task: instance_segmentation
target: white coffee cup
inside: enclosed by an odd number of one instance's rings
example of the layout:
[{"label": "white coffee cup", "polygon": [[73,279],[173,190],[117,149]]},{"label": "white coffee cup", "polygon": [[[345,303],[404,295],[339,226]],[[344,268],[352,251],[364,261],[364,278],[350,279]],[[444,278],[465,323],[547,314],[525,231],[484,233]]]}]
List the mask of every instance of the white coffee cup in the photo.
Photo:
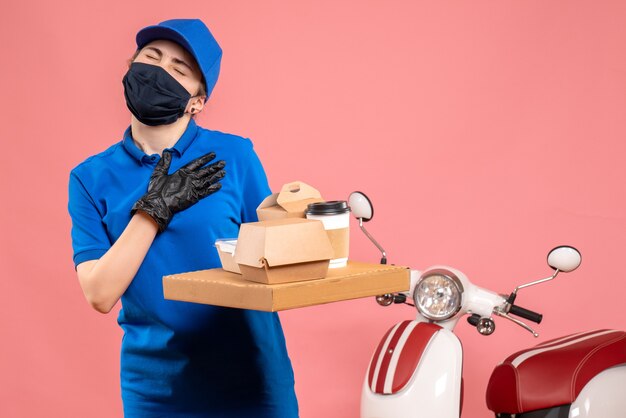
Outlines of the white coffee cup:
[{"label": "white coffee cup", "polygon": [[349,238],[350,208],[346,201],[329,201],[327,202],[320,202],[309,204],[305,212],[307,219],[313,219],[322,221],[334,251],[334,257],[330,261],[329,268],[346,267],[349,253]]}]

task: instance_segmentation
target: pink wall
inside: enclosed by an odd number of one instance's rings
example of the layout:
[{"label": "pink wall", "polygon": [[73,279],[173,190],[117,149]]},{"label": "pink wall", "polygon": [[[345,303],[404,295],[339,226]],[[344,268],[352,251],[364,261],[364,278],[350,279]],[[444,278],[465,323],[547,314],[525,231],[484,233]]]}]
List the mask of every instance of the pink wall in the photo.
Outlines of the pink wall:
[{"label": "pink wall", "polygon": [[[550,284],[525,291],[518,301],[545,314],[539,341],[580,330],[604,327],[626,328],[622,307],[626,284],[617,270],[624,258],[626,153],[626,3],[618,1],[368,1],[252,2],[192,0],[182,3],[152,0],[131,2],[12,2],[3,6],[0,18],[1,49],[2,185],[0,260],[4,276],[0,282],[0,417],[109,417],[121,415],[118,374],[120,333],[113,313],[104,317],[87,307],[71,264],[70,220],[66,210],[68,172],[76,163],[118,141],[129,122],[121,85],[126,59],[134,52],[134,33],[145,25],[175,17],[199,17],[206,21],[225,50],[221,79],[199,122],[202,126],[252,137],[274,189],[296,178],[317,186],[328,200],[344,198],[355,188],[367,192],[376,204],[376,216],[369,229],[388,250],[391,262],[419,268],[443,262],[465,271],[476,283],[504,293],[523,281],[546,276],[545,253],[559,243],[572,243],[584,253],[581,269]],[[282,317],[295,370],[302,417],[357,417],[361,384],[369,358],[383,332],[397,321],[413,317],[412,307],[379,308],[371,298],[285,312]],[[509,353],[538,341],[519,328],[499,320],[496,334],[486,339],[462,323],[458,331],[466,350],[465,366],[466,398],[464,418],[488,416],[483,394],[491,368]],[[377,252],[354,230],[351,258],[376,262]]]}]

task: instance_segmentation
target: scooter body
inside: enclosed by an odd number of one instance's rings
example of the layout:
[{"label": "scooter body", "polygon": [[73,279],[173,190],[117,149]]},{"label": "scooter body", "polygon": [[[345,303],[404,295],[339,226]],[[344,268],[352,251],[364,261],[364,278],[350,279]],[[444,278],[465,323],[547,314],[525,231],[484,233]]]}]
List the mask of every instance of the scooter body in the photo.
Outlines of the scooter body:
[{"label": "scooter body", "polygon": [[460,342],[452,331],[424,321],[413,320],[400,323],[393,327],[382,340],[372,359],[363,385],[361,403],[362,418],[434,417],[447,418],[458,418],[460,413],[462,362],[462,348]]},{"label": "scooter body", "polygon": [[[461,343],[453,331],[460,317],[470,314],[484,318],[494,312],[504,315],[498,307],[507,303],[505,296],[474,286],[460,271],[442,266],[435,266],[423,272],[412,271],[411,288],[413,292],[421,279],[430,274],[449,274],[460,282],[464,292],[464,298],[458,311],[453,317],[439,322],[427,319],[418,313],[416,320],[399,322],[385,334],[371,359],[362,388],[361,418],[459,418],[462,410],[462,380],[463,352]],[[599,330],[563,337],[516,353],[495,368],[487,392],[488,405],[498,418],[612,418],[626,416],[626,396],[622,395],[626,382],[626,332],[611,330]],[[493,332],[495,326],[487,321],[486,328],[478,330],[488,336]]]},{"label": "scooter body", "polygon": [[[462,377],[463,355],[462,346],[453,331],[460,318],[468,315],[468,321],[482,335],[491,335],[495,329],[494,317],[505,318],[537,336],[536,332],[518,318],[540,323],[543,315],[515,305],[518,290],[552,280],[561,272],[571,272],[580,265],[581,255],[574,247],[560,246],[548,253],[548,264],[554,271],[552,276],[518,286],[510,295],[501,295],[474,285],[464,274],[450,267],[436,266],[422,272],[411,271],[410,291],[377,296],[376,300],[382,307],[396,303],[407,303],[417,308],[417,318],[412,321],[404,321],[392,327],[382,339],[371,359],[362,387],[361,418],[459,418],[462,410]],[[497,366],[492,374],[487,391],[487,405],[499,418],[614,418],[626,416],[626,332],[611,330],[599,330],[560,338],[514,354]],[[382,253],[381,264],[388,262],[386,252],[362,225],[373,218],[373,208],[369,199],[361,191],[350,194],[350,207],[364,233]]]}]

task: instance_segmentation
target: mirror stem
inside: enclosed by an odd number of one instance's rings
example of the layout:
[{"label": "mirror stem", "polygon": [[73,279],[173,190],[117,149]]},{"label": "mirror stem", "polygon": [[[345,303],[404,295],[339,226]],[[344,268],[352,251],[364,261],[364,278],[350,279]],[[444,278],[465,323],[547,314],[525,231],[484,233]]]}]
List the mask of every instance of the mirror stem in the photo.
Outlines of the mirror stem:
[{"label": "mirror stem", "polygon": [[359,226],[361,229],[374,245],[381,251],[382,255],[381,264],[387,264],[387,256],[385,251],[378,243],[368,232],[365,228],[363,224],[363,218],[359,218]]},{"label": "mirror stem", "polygon": [[542,283],[553,279],[557,276],[560,271],[561,270],[555,269],[554,274],[550,277],[539,280],[525,284],[519,286],[514,289],[513,294],[517,294],[518,290],[527,287]]}]

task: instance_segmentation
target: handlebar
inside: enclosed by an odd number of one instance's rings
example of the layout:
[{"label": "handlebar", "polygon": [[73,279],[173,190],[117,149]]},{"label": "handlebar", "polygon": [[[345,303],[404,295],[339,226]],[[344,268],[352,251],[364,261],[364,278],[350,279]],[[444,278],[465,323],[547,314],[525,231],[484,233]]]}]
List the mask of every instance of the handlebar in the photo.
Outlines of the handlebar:
[{"label": "handlebar", "polygon": [[537,313],[519,306],[511,305],[509,313],[526,319],[534,322],[538,324],[542,322],[542,314]]}]

